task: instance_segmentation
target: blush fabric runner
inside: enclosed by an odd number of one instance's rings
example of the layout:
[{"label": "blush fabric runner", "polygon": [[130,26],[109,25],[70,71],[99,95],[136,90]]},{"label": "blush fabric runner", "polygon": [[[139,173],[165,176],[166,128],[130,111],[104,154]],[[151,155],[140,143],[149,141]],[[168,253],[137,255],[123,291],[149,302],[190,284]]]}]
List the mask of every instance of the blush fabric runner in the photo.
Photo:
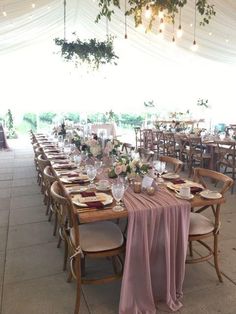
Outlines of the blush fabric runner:
[{"label": "blush fabric runner", "polygon": [[144,193],[140,194],[136,194],[129,188],[125,194],[124,201],[126,207],[128,211],[128,227],[125,262],[121,291],[119,314],[156,314],[159,302],[164,302],[171,310],[176,311],[182,306],[180,299],[182,295],[182,288],[185,272],[185,262],[188,243],[188,236],[190,213],[191,207],[189,202],[177,199],[164,189],[160,189],[151,197]]}]

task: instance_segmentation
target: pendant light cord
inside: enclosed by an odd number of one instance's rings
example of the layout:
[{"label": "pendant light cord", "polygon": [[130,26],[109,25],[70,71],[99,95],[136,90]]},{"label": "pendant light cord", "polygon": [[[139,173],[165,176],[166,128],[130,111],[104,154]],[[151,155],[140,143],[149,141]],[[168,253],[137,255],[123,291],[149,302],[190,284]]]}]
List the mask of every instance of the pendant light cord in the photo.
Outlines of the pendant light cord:
[{"label": "pendant light cord", "polygon": [[194,22],[194,42],[196,38],[196,25],[197,15],[196,4],[196,0],[195,1],[195,7]]},{"label": "pendant light cord", "polygon": [[66,40],[66,0],[64,0],[64,40]]}]

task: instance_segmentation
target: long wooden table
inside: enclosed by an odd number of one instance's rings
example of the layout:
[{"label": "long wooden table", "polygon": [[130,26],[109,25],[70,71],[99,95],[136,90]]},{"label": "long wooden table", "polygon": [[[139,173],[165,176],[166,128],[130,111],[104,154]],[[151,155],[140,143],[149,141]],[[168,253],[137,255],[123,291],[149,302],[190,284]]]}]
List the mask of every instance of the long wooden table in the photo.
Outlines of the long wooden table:
[{"label": "long wooden table", "polygon": [[[182,286],[184,278],[185,259],[186,255],[188,239],[188,228],[190,212],[190,208],[195,208],[210,205],[214,205],[221,206],[225,201],[223,197],[219,199],[204,199],[199,195],[195,195],[193,199],[189,201],[180,200],[176,198],[173,191],[169,191],[165,185],[161,185],[156,193],[153,197],[149,197],[146,193],[136,195],[129,189],[124,199],[125,204],[127,209],[120,212],[115,212],[111,209],[101,209],[76,213],[78,214],[80,223],[88,223],[105,220],[110,220],[120,218],[128,218],[128,229],[124,273],[122,282],[120,308],[120,313],[129,314],[135,309],[139,310],[146,304],[143,313],[154,313],[157,299],[163,298],[172,311],[179,309],[182,305],[179,301],[178,297],[182,292]],[[55,172],[59,181],[60,177],[55,170]],[[149,246],[151,251],[149,256],[148,250]],[[176,273],[180,274],[176,280]],[[43,140],[41,146],[44,150]],[[182,228],[181,232],[177,231]],[[152,287],[151,291],[148,290]]]}]

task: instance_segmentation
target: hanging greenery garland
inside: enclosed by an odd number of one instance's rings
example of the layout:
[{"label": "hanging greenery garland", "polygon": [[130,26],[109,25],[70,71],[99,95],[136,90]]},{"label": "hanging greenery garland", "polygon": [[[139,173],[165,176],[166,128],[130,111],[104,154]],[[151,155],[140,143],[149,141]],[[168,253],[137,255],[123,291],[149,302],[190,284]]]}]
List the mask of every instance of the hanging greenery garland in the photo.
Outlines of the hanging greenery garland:
[{"label": "hanging greenery garland", "polygon": [[113,44],[113,37],[108,35],[106,41],[100,41],[95,38],[83,41],[77,38],[73,41],[69,41],[65,39],[61,39],[57,38],[55,40],[55,44],[61,47],[61,56],[67,61],[73,61],[77,67],[79,64],[86,63],[94,69],[98,69],[101,65],[110,63],[111,64],[117,65],[116,61],[118,58],[114,51]]},{"label": "hanging greenery garland", "polygon": [[[188,0],[152,0],[154,1],[146,0],[124,0],[128,2],[130,8],[126,10],[125,15],[130,15],[134,17],[135,25],[136,27],[142,24],[142,15],[146,10],[150,10],[150,18],[149,22],[148,29],[151,29],[153,23],[157,18],[160,12],[163,12],[163,18],[167,21],[173,22],[176,13],[187,4]],[[216,13],[214,9],[214,5],[209,4],[209,0],[196,0],[196,8],[198,13],[203,17],[199,24],[203,26],[209,23],[211,19]],[[96,23],[104,16],[111,20],[111,17],[114,13],[113,7],[117,7],[120,8],[120,0],[97,0],[100,11],[96,18]]]}]

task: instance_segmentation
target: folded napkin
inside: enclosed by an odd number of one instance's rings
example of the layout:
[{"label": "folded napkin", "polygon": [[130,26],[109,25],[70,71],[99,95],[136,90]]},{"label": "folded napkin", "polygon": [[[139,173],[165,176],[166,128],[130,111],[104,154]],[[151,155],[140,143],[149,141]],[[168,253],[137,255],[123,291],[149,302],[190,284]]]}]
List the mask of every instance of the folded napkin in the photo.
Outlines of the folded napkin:
[{"label": "folded napkin", "polygon": [[195,186],[194,186],[190,188],[191,192],[191,194],[195,194],[202,191],[203,189],[203,188]]},{"label": "folded napkin", "polygon": [[76,166],[68,164],[55,164],[54,167],[56,169],[75,169],[76,167]]},{"label": "folded napkin", "polygon": [[80,193],[82,197],[89,197],[96,196],[96,193],[94,192],[90,192],[84,191]]},{"label": "folded napkin", "polygon": [[181,179],[173,179],[170,181],[174,184],[180,184],[185,183],[185,181]]},{"label": "folded napkin", "polygon": [[80,184],[81,185],[85,184],[85,181],[81,179],[73,178],[69,178],[69,182],[76,184]]},{"label": "folded napkin", "polygon": [[[103,208],[104,206],[102,202],[100,201],[90,201],[88,202],[84,202],[87,206],[95,208]],[[96,197],[96,193],[94,192],[88,192],[84,191],[80,193],[82,197]]]},{"label": "folded napkin", "polygon": [[58,155],[51,155],[48,157],[54,159],[58,159],[57,162],[59,164],[64,163],[68,163],[68,161],[62,160],[60,162],[60,159],[66,159],[67,157],[62,155],[58,156],[60,155],[56,156]]},{"label": "folded napkin", "polygon": [[84,179],[79,177],[82,177],[77,173],[69,173],[66,175],[70,178],[79,178],[82,180]]}]

